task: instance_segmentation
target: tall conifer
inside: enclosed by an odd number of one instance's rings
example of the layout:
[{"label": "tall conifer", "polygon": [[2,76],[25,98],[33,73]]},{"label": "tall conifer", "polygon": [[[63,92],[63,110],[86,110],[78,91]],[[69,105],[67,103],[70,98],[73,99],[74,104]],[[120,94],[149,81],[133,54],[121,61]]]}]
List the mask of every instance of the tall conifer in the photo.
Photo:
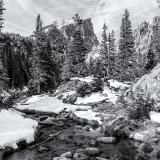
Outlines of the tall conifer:
[{"label": "tall conifer", "polygon": [[125,13],[122,19],[120,31],[119,51],[118,56],[116,67],[117,67],[119,80],[123,81],[134,80],[135,76],[134,71],[135,73],[135,66],[134,68],[135,62],[135,58],[134,43],[134,39],[132,33],[131,20],[130,22],[129,15],[130,17],[128,10],[125,10]]}]

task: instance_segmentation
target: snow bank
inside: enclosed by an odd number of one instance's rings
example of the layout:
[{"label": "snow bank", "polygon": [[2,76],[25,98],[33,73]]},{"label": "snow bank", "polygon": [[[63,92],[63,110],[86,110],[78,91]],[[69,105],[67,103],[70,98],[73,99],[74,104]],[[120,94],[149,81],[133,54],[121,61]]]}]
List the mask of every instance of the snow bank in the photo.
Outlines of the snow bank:
[{"label": "snow bank", "polygon": [[122,83],[123,82],[119,82],[115,80],[112,79],[107,81],[110,83],[110,86],[118,89],[119,88],[129,88],[130,86],[130,85]]},{"label": "snow bank", "polygon": [[93,77],[91,76],[89,76],[87,77],[82,78],[78,77],[71,78],[71,80],[79,80],[87,83],[91,83],[93,81]]},{"label": "snow bank", "polygon": [[70,92],[65,92],[61,94],[58,94],[58,96],[55,97],[58,97],[60,95],[64,96],[63,97],[63,98],[67,98],[67,96],[70,96],[76,94],[76,91],[68,91]]},{"label": "snow bank", "polygon": [[32,97],[28,99],[25,103],[28,104],[34,103],[44,98],[44,96],[32,96]]},{"label": "snow bank", "polygon": [[118,97],[117,93],[111,90],[107,87],[104,87],[103,95],[104,94],[106,94],[108,96],[108,100],[106,101],[109,101],[115,104],[116,104],[116,102],[118,98]]},{"label": "snow bank", "polygon": [[155,122],[160,123],[160,113],[159,113],[152,111],[150,113],[150,119]]},{"label": "snow bank", "polygon": [[118,96],[117,93],[111,90],[107,87],[104,87],[104,89],[103,93],[93,93],[89,96],[87,96],[83,98],[79,97],[76,102],[75,104],[82,104],[97,103],[105,100],[108,101],[109,101],[115,104],[117,100]]},{"label": "snow bank", "polygon": [[98,113],[96,112],[91,111],[93,110],[89,110],[87,111],[77,111],[73,112],[77,115],[77,117],[86,119],[91,120],[96,120],[100,123],[98,124],[102,124],[101,118],[96,116]]},{"label": "snow bank", "polygon": [[[100,118],[96,117],[97,112],[93,112],[91,106],[77,105],[65,104],[63,103],[55,97],[50,97],[46,95],[42,96],[44,97],[37,96],[31,97],[31,98],[27,100],[32,103],[25,105],[21,105],[20,103],[15,106],[17,108],[21,110],[27,109],[30,110],[40,111],[47,112],[51,112],[59,114],[60,112],[64,110],[70,112],[70,111],[74,113],[79,117],[81,118],[85,118],[89,120],[96,120],[101,124]],[[38,101],[34,101],[32,100],[37,100],[38,98]]]},{"label": "snow bank", "polygon": [[16,143],[21,140],[26,140],[27,143],[33,142],[34,141],[34,137],[36,129],[36,128],[38,125],[38,123],[36,121],[29,119],[24,118],[21,113],[13,110],[1,110],[0,113],[0,148],[4,148],[5,146],[9,146],[14,148],[15,150],[18,147]]},{"label": "snow bank", "polygon": [[76,104],[84,104],[93,103],[100,102],[104,100],[108,99],[108,97],[104,96],[100,93],[94,93],[89,96],[87,96],[83,98],[79,97],[76,102]]},{"label": "snow bank", "polygon": [[[46,112],[51,112],[59,114],[60,112],[64,110],[69,111],[74,111],[79,108],[86,109],[92,108],[89,106],[80,106],[68,104],[65,104],[63,103],[55,97],[50,97],[46,95],[43,96],[35,96],[30,98],[27,102],[29,101],[30,103],[27,105],[21,105],[20,103],[15,106],[17,108],[21,110],[27,109],[32,110]],[[35,100],[37,101],[34,101]]]}]

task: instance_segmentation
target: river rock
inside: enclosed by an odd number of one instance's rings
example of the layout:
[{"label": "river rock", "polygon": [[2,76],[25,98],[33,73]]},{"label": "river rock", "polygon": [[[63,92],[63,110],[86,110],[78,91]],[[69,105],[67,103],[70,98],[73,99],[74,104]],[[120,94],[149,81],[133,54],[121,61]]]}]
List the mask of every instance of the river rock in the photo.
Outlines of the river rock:
[{"label": "river rock", "polygon": [[79,118],[78,122],[81,124],[85,124],[89,121],[88,120],[83,118]]},{"label": "river rock", "polygon": [[100,137],[102,138],[98,138],[97,141],[97,142],[107,144],[113,144],[117,142],[117,139],[114,137]]},{"label": "river rock", "polygon": [[69,95],[65,98],[63,99],[63,103],[74,104],[77,100],[77,96],[78,98],[77,94],[72,94],[74,95]]},{"label": "river rock", "polygon": [[76,153],[73,155],[73,159],[76,160],[88,160],[88,156],[86,154],[79,152],[80,153]]},{"label": "river rock", "polygon": [[96,160],[109,160],[109,159],[98,157],[96,157]]},{"label": "river rock", "polygon": [[97,145],[97,141],[95,140],[91,140],[90,142],[89,140],[89,145],[93,147],[95,147]]},{"label": "river rock", "polygon": [[49,148],[44,146],[39,146],[37,149],[37,150],[39,153],[43,153],[49,151]]},{"label": "river rock", "polygon": [[157,158],[160,159],[160,149],[157,153]]},{"label": "river rock", "polygon": [[53,160],[72,160],[70,158],[62,157],[54,157]]},{"label": "river rock", "polygon": [[94,156],[99,154],[99,152],[100,152],[98,148],[86,148],[85,150],[86,154],[91,155],[89,156]]},{"label": "river rock", "polygon": [[88,125],[91,125],[93,127],[98,127],[99,125],[98,121],[94,120],[88,120]]},{"label": "river rock", "polygon": [[132,121],[128,119],[126,111],[124,111],[122,110],[121,112],[114,115],[109,115],[111,116],[104,117],[104,121],[102,126],[104,134],[104,135],[108,137],[108,136],[112,136],[120,138],[128,138],[131,132],[132,131],[133,131],[136,126],[136,124]]},{"label": "river rock", "polygon": [[62,153],[61,157],[72,158],[73,155],[72,152],[67,152],[63,154]]},{"label": "river rock", "polygon": [[140,146],[141,150],[145,153],[151,153],[153,150],[153,148],[151,144],[147,143],[142,143]]}]

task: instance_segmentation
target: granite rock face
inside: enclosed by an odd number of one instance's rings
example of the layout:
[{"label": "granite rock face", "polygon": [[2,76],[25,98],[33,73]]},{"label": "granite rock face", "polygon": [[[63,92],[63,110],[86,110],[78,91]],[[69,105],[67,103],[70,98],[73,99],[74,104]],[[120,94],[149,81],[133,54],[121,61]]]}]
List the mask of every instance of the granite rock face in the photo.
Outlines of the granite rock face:
[{"label": "granite rock face", "polygon": [[[88,50],[91,50],[93,46],[98,46],[99,44],[99,42],[96,35],[95,35],[92,22],[90,17],[89,19],[88,17],[88,19],[83,20],[82,28],[82,32],[85,44]],[[66,24],[68,23],[65,24],[60,26],[59,29],[60,31],[68,41],[71,41],[73,39],[73,35],[75,31],[76,27],[74,23],[70,23]]]},{"label": "granite rock face", "polygon": [[[135,48],[136,54],[137,59],[136,59],[139,65],[140,64],[143,68],[145,64],[146,66],[147,60],[147,55],[149,50],[152,44],[153,49],[154,51],[154,41],[153,36],[154,38],[156,33],[158,36],[158,34],[160,30],[160,17],[158,16],[156,17],[154,17],[152,24],[149,23],[145,21],[140,24],[134,31],[133,35],[135,40]],[[155,55],[155,59],[156,61],[158,55],[156,52]]]},{"label": "granite rock face", "polygon": [[155,108],[157,105],[158,107],[158,105],[160,101],[160,64],[158,64],[151,72],[147,74],[142,77],[134,84],[127,90],[125,94],[129,97],[132,98],[132,97],[138,99],[141,94],[141,99],[142,97],[145,101],[146,98],[154,101]]}]

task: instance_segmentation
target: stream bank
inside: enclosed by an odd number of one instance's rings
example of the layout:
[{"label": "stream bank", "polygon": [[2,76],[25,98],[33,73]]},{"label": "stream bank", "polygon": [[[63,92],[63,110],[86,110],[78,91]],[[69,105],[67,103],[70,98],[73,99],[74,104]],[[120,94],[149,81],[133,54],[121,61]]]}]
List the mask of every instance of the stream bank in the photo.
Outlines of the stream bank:
[{"label": "stream bank", "polygon": [[[93,129],[92,127],[85,124],[81,124],[63,116],[57,116],[59,117],[51,116],[43,116],[40,114],[36,113],[34,114],[28,114],[27,117],[43,122],[43,123],[40,124],[39,131],[36,140],[32,146],[39,143],[43,141],[49,137],[49,135],[52,135],[60,131],[62,132],[58,135],[58,136],[47,142],[32,149],[30,149],[31,146],[24,146],[26,147],[20,149],[16,152],[12,154],[5,155],[2,160],[52,160],[54,156],[55,157],[58,157],[67,152],[71,152],[73,154],[77,152],[77,150],[81,149],[90,148],[97,148],[100,152],[95,155],[86,155],[86,160],[96,160],[97,158],[96,157],[104,158],[108,159],[112,159],[116,158],[118,160],[123,160],[127,159],[134,160],[136,155],[137,150],[133,141],[125,140],[123,140],[115,144],[106,144],[96,143],[95,139],[102,136],[103,135],[98,127]],[[48,123],[51,122],[53,123]]]}]

